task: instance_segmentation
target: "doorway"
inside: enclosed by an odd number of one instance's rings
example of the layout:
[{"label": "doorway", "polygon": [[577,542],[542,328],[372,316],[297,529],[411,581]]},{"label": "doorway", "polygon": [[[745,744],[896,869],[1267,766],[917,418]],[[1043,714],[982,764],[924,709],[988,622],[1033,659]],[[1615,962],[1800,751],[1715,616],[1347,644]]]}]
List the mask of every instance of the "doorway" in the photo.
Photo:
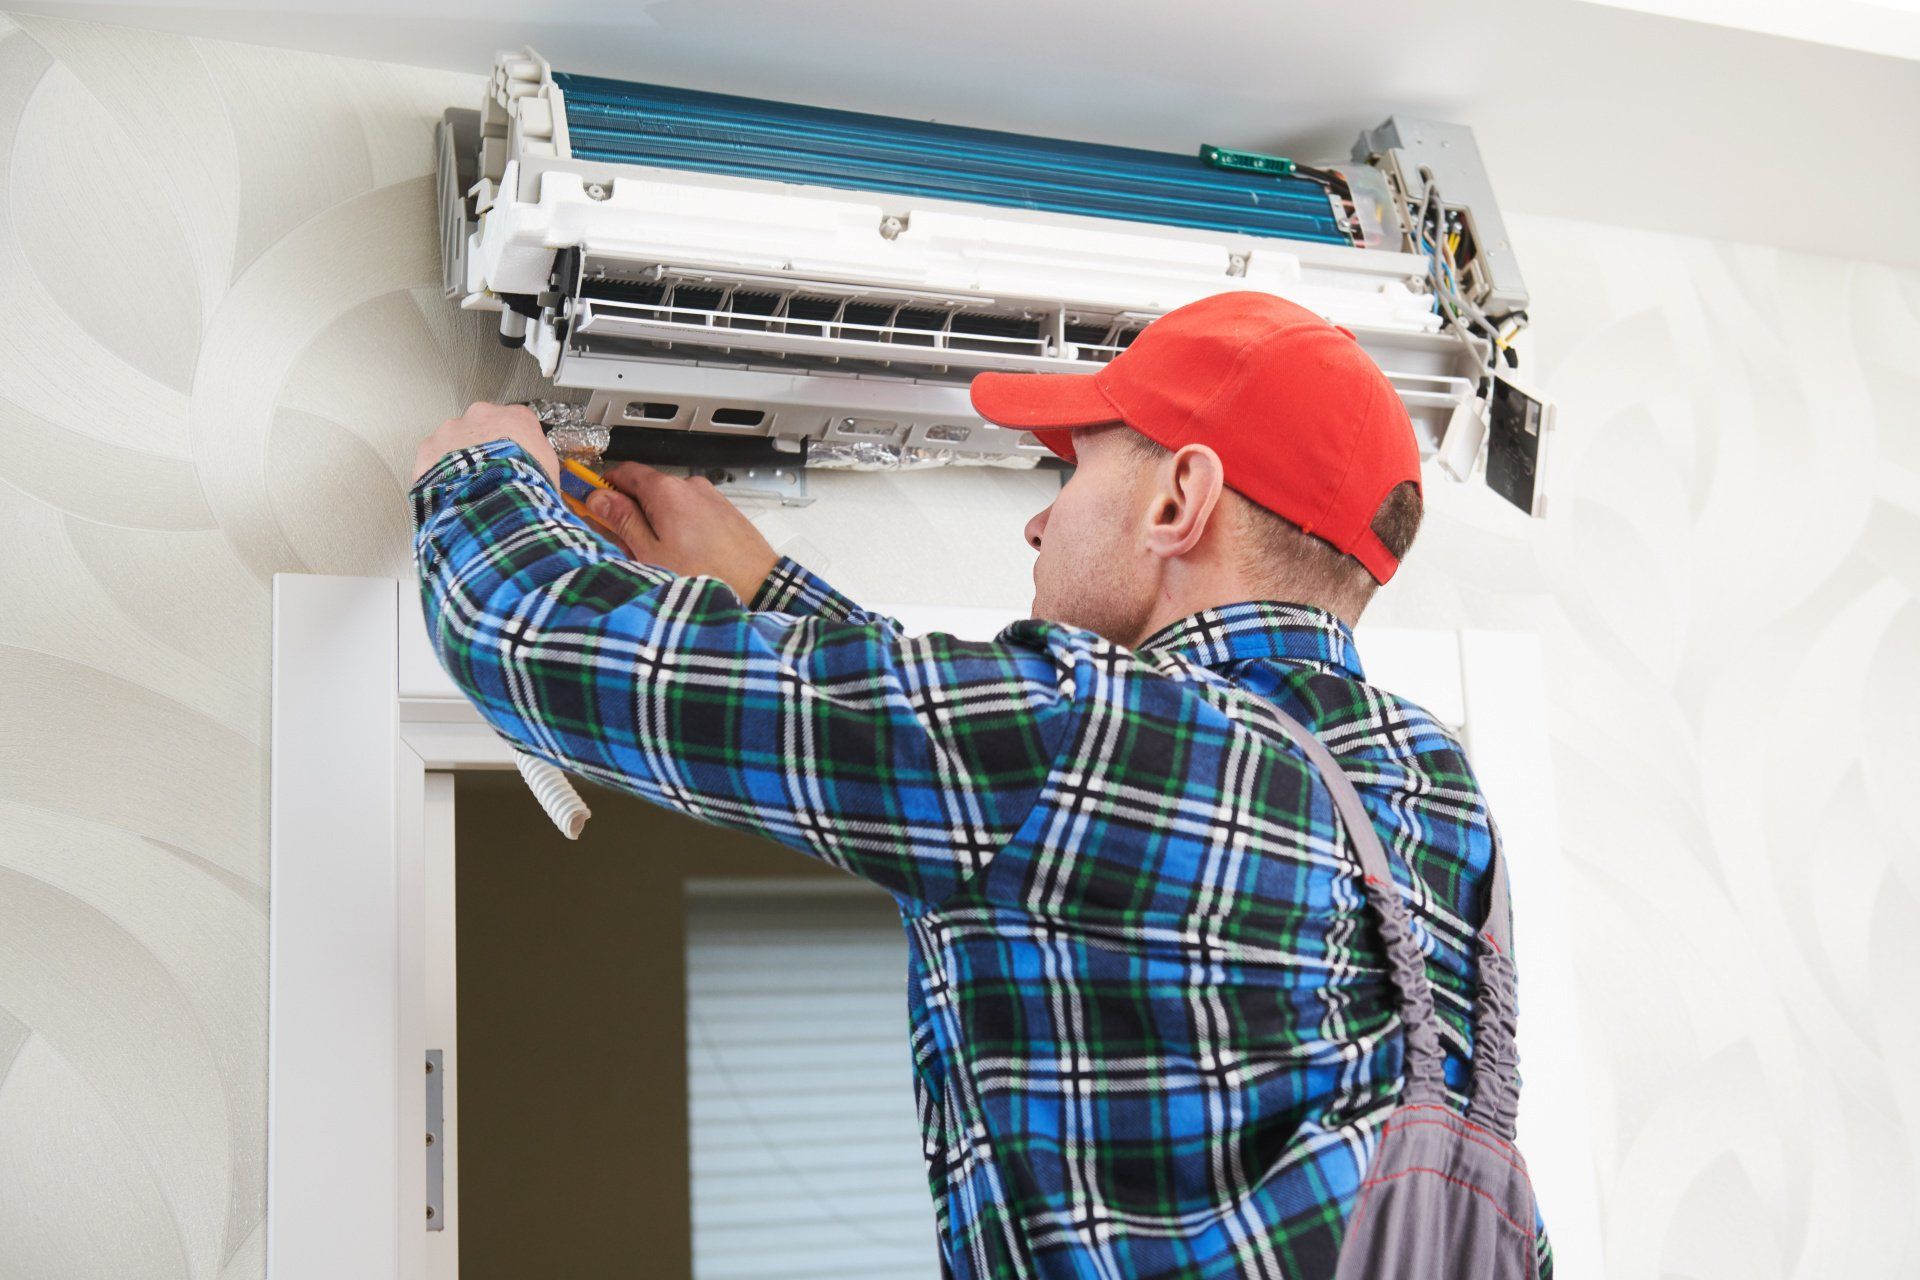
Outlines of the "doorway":
[{"label": "doorway", "polygon": [[921,1164],[906,1037],[906,941],[891,899],[878,889],[755,836],[714,827],[599,787],[582,792],[595,813],[576,842],[563,839],[511,772],[465,771],[455,775],[460,1261],[461,1280],[517,1280],[535,1274],[671,1280],[810,1275],[934,1280],[937,1275],[932,1208]]}]

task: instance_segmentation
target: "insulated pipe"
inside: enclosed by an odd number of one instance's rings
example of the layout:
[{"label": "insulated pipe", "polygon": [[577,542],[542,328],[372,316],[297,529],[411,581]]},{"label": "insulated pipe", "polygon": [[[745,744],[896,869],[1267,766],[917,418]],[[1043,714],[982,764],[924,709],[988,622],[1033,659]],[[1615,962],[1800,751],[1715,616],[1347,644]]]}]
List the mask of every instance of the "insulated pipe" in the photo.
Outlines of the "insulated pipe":
[{"label": "insulated pipe", "polygon": [[544,810],[567,839],[575,841],[591,812],[562,771],[549,763],[519,751],[514,751],[514,763]]}]

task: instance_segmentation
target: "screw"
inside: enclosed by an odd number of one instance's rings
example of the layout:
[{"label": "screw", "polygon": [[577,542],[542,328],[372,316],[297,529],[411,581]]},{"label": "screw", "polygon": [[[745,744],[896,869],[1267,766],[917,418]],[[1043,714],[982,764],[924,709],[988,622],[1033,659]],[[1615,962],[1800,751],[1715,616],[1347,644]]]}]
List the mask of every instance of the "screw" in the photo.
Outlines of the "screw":
[{"label": "screw", "polygon": [[430,1147],[435,1144],[435,1137],[432,1132],[427,1132],[425,1136],[425,1144]]},{"label": "screw", "polygon": [[610,189],[602,183],[595,182],[586,184],[585,191],[588,197],[596,201],[604,201],[610,196]]},{"label": "screw", "polygon": [[907,223],[905,219],[896,215],[888,215],[882,218],[879,231],[883,238],[890,240],[896,239],[906,227]]},{"label": "screw", "polygon": [[1249,255],[1236,253],[1230,255],[1228,268],[1226,274],[1231,277],[1240,277],[1245,276],[1249,262]]}]

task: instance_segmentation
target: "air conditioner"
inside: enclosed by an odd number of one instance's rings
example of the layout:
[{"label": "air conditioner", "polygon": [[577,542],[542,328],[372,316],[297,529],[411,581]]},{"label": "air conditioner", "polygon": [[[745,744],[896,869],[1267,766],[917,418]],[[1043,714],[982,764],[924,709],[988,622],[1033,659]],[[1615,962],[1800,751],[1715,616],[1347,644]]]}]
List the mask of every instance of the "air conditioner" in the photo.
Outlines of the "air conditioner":
[{"label": "air conditioner", "polygon": [[984,424],[970,407],[966,384],[981,370],[1086,371],[1115,356],[1156,315],[1216,291],[1257,288],[1291,299],[1352,330],[1401,393],[1428,455],[1459,479],[1479,473],[1524,510],[1539,513],[1538,466],[1551,409],[1511,380],[1512,336],[1525,321],[1527,294],[1469,129],[1397,117],[1361,136],[1350,160],[1316,165],[1207,145],[1192,156],[1033,137],[561,73],[530,50],[498,57],[480,111],[448,110],[438,132],[444,287],[464,308],[498,312],[501,341],[524,349],[568,406],[557,412],[586,453],[619,441],[639,457],[755,459],[774,466],[790,489],[809,467],[982,463],[1029,466],[1050,455],[1029,435]]}]

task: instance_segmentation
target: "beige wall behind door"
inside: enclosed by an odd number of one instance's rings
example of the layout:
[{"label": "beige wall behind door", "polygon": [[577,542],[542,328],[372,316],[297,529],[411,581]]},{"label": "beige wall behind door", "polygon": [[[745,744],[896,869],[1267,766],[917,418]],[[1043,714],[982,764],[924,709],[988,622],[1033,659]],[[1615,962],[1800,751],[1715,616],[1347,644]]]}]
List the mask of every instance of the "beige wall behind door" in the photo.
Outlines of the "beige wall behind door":
[{"label": "beige wall behind door", "polygon": [[[687,878],[842,876],[838,873],[764,840],[693,821],[618,793],[581,786],[594,814],[577,843],[557,834],[515,773],[456,774],[461,1280],[523,1280],[530,1276],[685,1278],[691,1276],[684,907]],[[903,1088],[906,1069],[906,1005],[901,1003]]]}]

